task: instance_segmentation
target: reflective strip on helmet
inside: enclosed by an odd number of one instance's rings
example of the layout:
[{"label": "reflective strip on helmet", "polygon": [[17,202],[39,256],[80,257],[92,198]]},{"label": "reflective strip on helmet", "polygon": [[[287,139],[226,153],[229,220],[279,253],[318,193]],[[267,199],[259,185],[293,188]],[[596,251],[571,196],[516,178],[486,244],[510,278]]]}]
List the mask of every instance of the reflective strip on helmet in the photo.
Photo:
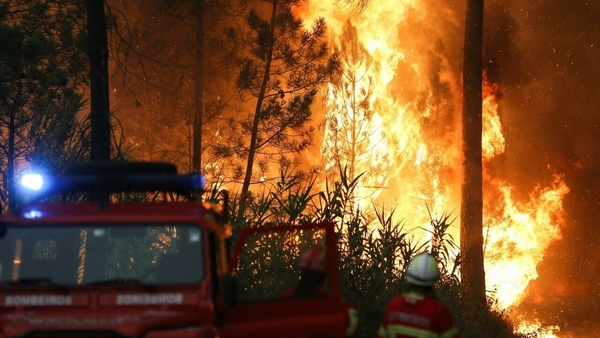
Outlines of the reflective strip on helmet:
[{"label": "reflective strip on helmet", "polygon": [[432,285],[440,278],[432,278],[426,279],[418,277],[418,276],[411,275],[409,271],[407,274],[407,276],[414,280],[411,282],[422,285]]}]

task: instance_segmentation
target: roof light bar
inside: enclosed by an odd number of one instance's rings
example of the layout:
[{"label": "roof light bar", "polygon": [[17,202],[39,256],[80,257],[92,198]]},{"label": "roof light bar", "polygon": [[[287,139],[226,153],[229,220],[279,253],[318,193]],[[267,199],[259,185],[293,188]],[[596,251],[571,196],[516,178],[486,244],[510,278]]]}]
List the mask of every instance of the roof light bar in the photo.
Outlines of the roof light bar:
[{"label": "roof light bar", "polygon": [[195,192],[199,192],[203,190],[205,183],[205,179],[199,174],[175,175],[165,175],[143,174],[141,175],[71,175],[47,177],[48,185],[44,187],[43,191],[50,191],[53,193],[63,193],[93,191],[112,193],[117,192],[148,191],[170,191],[184,193]]},{"label": "roof light bar", "polygon": [[37,200],[53,195],[62,194],[87,192],[98,193],[138,192],[153,192],[158,191],[173,192],[188,196],[192,193],[203,191],[207,180],[201,175],[196,173],[181,175],[176,173],[175,167],[160,163],[157,167],[150,163],[142,163],[138,162],[131,165],[121,163],[98,167],[95,171],[88,167],[78,167],[84,169],[78,173],[72,170],[65,175],[53,175],[43,176],[39,174],[27,174],[22,177],[19,192],[23,202]]}]

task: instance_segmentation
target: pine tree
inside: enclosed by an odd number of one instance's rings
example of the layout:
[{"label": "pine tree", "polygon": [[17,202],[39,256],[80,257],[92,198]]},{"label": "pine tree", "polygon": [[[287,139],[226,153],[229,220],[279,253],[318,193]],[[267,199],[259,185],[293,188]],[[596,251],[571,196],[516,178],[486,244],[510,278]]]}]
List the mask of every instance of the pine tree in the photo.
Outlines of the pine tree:
[{"label": "pine tree", "polygon": [[[299,152],[310,144],[312,131],[305,126],[312,113],[312,105],[317,95],[319,86],[328,80],[337,68],[337,63],[333,57],[329,55],[328,45],[324,40],[326,26],[323,18],[318,19],[310,30],[304,30],[302,20],[294,16],[292,8],[297,2],[274,0],[266,3],[269,10],[266,18],[261,16],[257,10],[251,10],[247,18],[247,34],[239,34],[248,38],[250,43],[240,62],[241,67],[236,82],[241,102],[251,102],[253,106],[252,111],[244,120],[234,122],[231,126],[237,133],[237,139],[233,142],[241,157],[247,158],[240,198],[239,216],[244,214],[251,183],[258,181],[265,171],[267,163],[272,159],[280,160],[285,159],[285,155]],[[254,166],[256,162],[263,165],[260,172],[254,172]]]},{"label": "pine tree", "polygon": [[85,23],[85,9],[79,0],[45,0],[27,1],[10,0],[0,2],[0,84],[0,153],[3,190],[0,197],[3,211],[15,204],[11,193],[15,177],[23,170],[30,166],[40,166],[54,168],[74,157],[87,156],[89,144],[85,134],[88,128],[78,114],[84,103],[82,86],[87,82],[87,71]]},{"label": "pine tree", "polygon": [[374,112],[373,103],[373,82],[371,57],[358,39],[356,28],[348,20],[343,29],[342,39],[337,52],[340,62],[340,71],[333,78],[330,84],[325,98],[326,118],[326,131],[325,140],[322,147],[326,163],[325,168],[329,183],[337,179],[341,169],[345,169],[348,181],[354,181],[358,175],[365,174],[360,181],[366,185],[373,184],[369,179],[376,179],[376,175],[372,175],[378,168],[373,168],[358,159],[370,153],[370,137],[372,132],[371,121]]}]

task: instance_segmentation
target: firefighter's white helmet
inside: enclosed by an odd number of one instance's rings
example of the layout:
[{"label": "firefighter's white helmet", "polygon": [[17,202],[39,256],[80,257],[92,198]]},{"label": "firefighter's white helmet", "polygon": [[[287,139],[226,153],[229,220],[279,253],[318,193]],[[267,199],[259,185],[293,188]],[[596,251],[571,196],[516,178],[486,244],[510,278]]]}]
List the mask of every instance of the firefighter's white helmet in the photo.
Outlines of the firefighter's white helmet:
[{"label": "firefighter's white helmet", "polygon": [[434,256],[426,252],[423,252],[414,257],[410,263],[407,271],[405,277],[408,282],[414,284],[424,286],[432,286],[440,277],[440,273],[437,260]]}]

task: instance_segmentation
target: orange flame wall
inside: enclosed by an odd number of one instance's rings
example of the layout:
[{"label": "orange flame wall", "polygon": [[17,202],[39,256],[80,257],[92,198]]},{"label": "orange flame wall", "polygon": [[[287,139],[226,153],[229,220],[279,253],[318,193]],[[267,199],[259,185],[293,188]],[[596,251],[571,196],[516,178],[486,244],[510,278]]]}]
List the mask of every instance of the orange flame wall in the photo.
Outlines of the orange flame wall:
[{"label": "orange flame wall", "polygon": [[[461,57],[463,8],[443,2],[405,1],[372,1],[360,12],[338,1],[312,0],[297,11],[309,24],[318,16],[324,17],[328,25],[332,50],[339,54],[343,69],[342,76],[331,83],[324,96],[323,115],[326,122],[321,150],[325,170],[336,168],[336,164],[351,165],[354,174],[366,173],[357,192],[363,206],[375,205],[392,209],[404,220],[405,229],[412,229],[416,239],[426,240],[426,233],[419,229],[428,225],[427,206],[436,214],[459,211],[462,155],[461,142]],[[484,224],[486,283],[490,296],[496,298],[499,309],[510,309],[516,312],[530,282],[538,277],[536,269],[551,242],[561,238],[561,226],[564,222],[563,200],[569,189],[560,175],[556,175],[548,187],[539,182],[526,198],[520,197],[512,183],[496,175],[488,166],[506,151],[497,84],[486,81],[484,85],[483,119],[484,131],[482,146],[484,161]],[[458,227],[460,220],[456,219],[452,234],[458,243]]]}]

